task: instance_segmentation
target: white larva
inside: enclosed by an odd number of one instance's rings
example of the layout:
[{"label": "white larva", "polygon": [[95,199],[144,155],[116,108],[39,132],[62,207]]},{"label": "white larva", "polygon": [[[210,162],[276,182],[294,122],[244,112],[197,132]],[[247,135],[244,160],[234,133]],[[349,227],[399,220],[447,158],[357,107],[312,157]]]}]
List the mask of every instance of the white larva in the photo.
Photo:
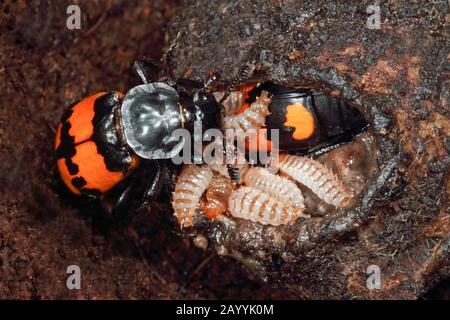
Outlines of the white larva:
[{"label": "white larva", "polygon": [[246,110],[239,114],[226,116],[224,120],[225,128],[229,129],[242,130],[245,132],[251,131],[255,131],[255,132],[265,124],[265,117],[269,114],[268,107],[272,99],[268,97],[268,91],[262,91],[261,95]]},{"label": "white larva", "polygon": [[212,163],[208,165],[213,171],[223,176],[227,177],[229,176],[226,165],[221,164]]},{"label": "white larva", "polygon": [[226,212],[228,208],[228,200],[229,196],[233,190],[233,186],[232,182],[230,178],[219,173],[215,173],[211,182],[206,191],[206,198],[207,202],[204,209],[206,216],[211,219],[216,217]]},{"label": "white larva", "polygon": [[[244,96],[242,92],[238,91],[232,91],[222,104],[224,106],[226,113],[226,115],[232,115],[239,111],[244,104]],[[213,94],[217,101],[221,100],[224,94],[224,92],[214,92]]]},{"label": "white larva", "polygon": [[189,227],[193,225],[193,219],[196,211],[199,205],[200,198],[209,185],[213,176],[212,169],[206,166],[185,165],[178,178],[173,195],[172,205],[174,210],[174,214],[178,221],[181,227]]},{"label": "white larva", "polygon": [[261,167],[250,167],[245,173],[243,177],[243,181],[245,185],[262,191],[268,194],[277,200],[288,204],[296,209],[304,208],[304,199],[301,190],[293,182],[286,178],[276,175]]},{"label": "white larva", "polygon": [[242,187],[234,191],[233,191],[229,198],[228,207],[229,212],[233,217],[245,219],[265,225],[270,225],[277,226],[290,224],[294,222],[300,217],[308,217],[303,215],[303,209],[295,209],[289,205],[276,200],[268,194],[249,187]]},{"label": "white larva", "polygon": [[278,165],[280,172],[297,181],[309,188],[321,199],[327,203],[339,207],[345,207],[350,204],[353,197],[352,191],[340,181],[338,177],[328,168],[319,162],[315,160],[305,157],[290,155],[281,155]]}]

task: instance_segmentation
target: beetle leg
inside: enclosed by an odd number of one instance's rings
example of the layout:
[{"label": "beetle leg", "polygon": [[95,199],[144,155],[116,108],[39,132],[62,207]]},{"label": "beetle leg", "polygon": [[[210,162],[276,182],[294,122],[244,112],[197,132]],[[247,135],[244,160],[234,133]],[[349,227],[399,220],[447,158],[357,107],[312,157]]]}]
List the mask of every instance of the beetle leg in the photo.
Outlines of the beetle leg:
[{"label": "beetle leg", "polygon": [[234,89],[238,86],[243,82],[249,79],[253,74],[256,68],[256,65],[249,63],[244,63],[240,68],[238,73],[232,81],[230,85],[225,92],[222,98],[219,102],[220,104],[225,101],[228,96],[231,92]]},{"label": "beetle leg", "polygon": [[165,181],[164,186],[164,192],[169,196],[171,202],[172,200],[172,195],[175,189],[177,178],[179,174],[179,166],[174,165],[171,161],[164,161],[164,166],[162,167],[163,171],[162,173],[164,176]]},{"label": "beetle leg", "polygon": [[[176,83],[173,76],[173,51],[177,45],[179,39],[184,32],[178,32],[178,33],[174,40],[170,45],[169,48],[165,54],[163,59],[163,63],[157,61],[151,58],[146,57],[139,59],[133,61],[131,65],[133,71],[141,80],[145,84],[152,82],[158,81],[158,77],[163,73],[166,78],[167,78],[166,82],[170,85],[175,85]],[[149,74],[146,69],[150,70]]]},{"label": "beetle leg", "polygon": [[131,67],[133,72],[139,77],[141,81],[145,84],[157,81],[160,73],[166,69],[162,64],[151,58],[145,57],[146,58],[137,59],[132,62]]},{"label": "beetle leg", "polygon": [[167,177],[165,173],[167,169],[165,165],[164,166],[164,161],[151,161],[157,166],[152,166],[144,172],[142,179],[149,179],[152,181],[148,185],[143,198],[143,201],[147,202],[148,201],[153,201],[157,199],[161,192],[165,184]]},{"label": "beetle leg", "polygon": [[118,195],[114,204],[113,203],[112,215],[120,219],[125,218],[147,202],[154,200],[158,197],[165,183],[165,179],[160,161],[144,161],[127,180],[127,185]]},{"label": "beetle leg", "polygon": [[209,92],[213,91],[213,87],[218,83],[219,77],[218,73],[210,72],[204,83],[195,80],[183,78],[177,78],[175,81],[177,89],[181,89],[185,91],[185,93],[190,94],[194,92]]},{"label": "beetle leg", "polygon": [[185,93],[185,94],[189,94],[193,92],[197,92],[202,90],[203,89],[203,85],[201,82],[194,80],[183,78],[179,78],[175,80],[175,82],[177,91],[181,91]]},{"label": "beetle leg", "polygon": [[184,31],[179,31],[169,46],[164,56],[164,60],[167,66],[167,73],[169,78],[172,79],[174,78],[173,75],[174,64],[173,59],[173,52],[176,47],[177,47],[179,40],[185,33]]},{"label": "beetle leg", "polygon": [[216,72],[210,72],[207,77],[203,85],[203,87],[202,91],[206,92],[210,92],[213,91],[214,85],[215,87],[218,83],[220,78],[220,75]]}]

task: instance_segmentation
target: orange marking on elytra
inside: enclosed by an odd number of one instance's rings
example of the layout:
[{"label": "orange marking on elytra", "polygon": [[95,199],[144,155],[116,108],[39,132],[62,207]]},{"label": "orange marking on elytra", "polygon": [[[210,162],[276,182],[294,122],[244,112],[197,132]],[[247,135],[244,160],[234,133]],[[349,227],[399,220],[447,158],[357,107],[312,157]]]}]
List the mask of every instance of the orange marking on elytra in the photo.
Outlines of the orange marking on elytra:
[{"label": "orange marking on elytra", "polygon": [[64,183],[70,190],[72,192],[79,195],[80,193],[81,192],[77,188],[72,185],[71,180],[75,177],[70,174],[64,158],[57,160],[57,165],[59,172],[60,176]]},{"label": "orange marking on elytra", "polygon": [[94,106],[96,99],[104,95],[106,92],[101,92],[86,98],[77,103],[73,108],[73,112],[68,120],[71,126],[69,132],[69,134],[75,138],[74,143],[79,143],[89,139],[92,135],[94,130],[92,121],[94,117]]},{"label": "orange marking on elytra", "polygon": [[295,130],[292,137],[296,140],[303,140],[307,139],[312,136],[315,130],[315,124],[313,115],[308,111],[304,105],[300,104],[293,104],[287,106],[286,111],[287,109],[285,126],[289,127],[293,127]]},{"label": "orange marking on elytra", "polygon": [[77,152],[72,158],[73,162],[77,164],[79,168],[79,173],[75,176],[81,176],[85,179],[87,183],[84,187],[90,189],[98,189],[101,193],[108,191],[125,177],[124,172],[114,172],[107,169],[103,156],[99,153],[98,153],[96,144],[92,141],[88,141],[75,147]]}]

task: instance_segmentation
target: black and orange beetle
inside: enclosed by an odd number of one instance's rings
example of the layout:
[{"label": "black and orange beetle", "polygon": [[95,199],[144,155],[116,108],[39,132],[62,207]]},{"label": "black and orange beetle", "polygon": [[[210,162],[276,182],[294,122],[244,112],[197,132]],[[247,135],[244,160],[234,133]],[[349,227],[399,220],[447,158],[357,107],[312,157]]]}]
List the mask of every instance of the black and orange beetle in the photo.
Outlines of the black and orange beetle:
[{"label": "black and orange beetle", "polygon": [[[367,129],[368,125],[364,117],[357,109],[341,99],[307,89],[291,88],[267,82],[259,85],[253,84],[243,86],[240,90],[244,94],[245,101],[244,106],[240,111],[244,110],[264,89],[272,94],[272,99],[269,109],[270,114],[266,118],[266,127],[258,132],[258,143],[248,145],[260,146],[266,144],[259,141],[267,141],[267,149],[271,149],[270,129],[279,129],[279,149],[293,154],[316,156],[331,150],[351,141],[358,135]],[[258,150],[249,150],[253,152]]]},{"label": "black and orange beetle", "polygon": [[74,103],[64,114],[57,128],[55,146],[57,167],[60,177],[64,184],[73,194],[96,199],[113,198],[108,205],[108,211],[114,216],[121,216],[134,210],[146,200],[156,198],[169,178],[171,174],[167,160],[182,150],[183,142],[172,138],[172,132],[179,128],[185,128],[192,132],[194,121],[202,121],[202,129],[219,128],[221,111],[213,95],[205,90],[200,90],[190,93],[178,81],[151,82],[154,78],[145,67],[158,68],[151,60],[137,60],[131,65],[134,71],[144,83],[131,89],[124,95],[116,91],[98,93]]}]

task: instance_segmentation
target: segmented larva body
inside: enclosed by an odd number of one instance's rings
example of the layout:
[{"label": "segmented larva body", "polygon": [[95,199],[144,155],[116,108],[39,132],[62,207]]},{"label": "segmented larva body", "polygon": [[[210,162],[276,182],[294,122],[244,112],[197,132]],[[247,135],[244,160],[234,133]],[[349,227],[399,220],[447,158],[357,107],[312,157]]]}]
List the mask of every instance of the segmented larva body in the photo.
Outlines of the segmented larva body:
[{"label": "segmented larva body", "polygon": [[242,187],[232,192],[229,198],[228,205],[229,214],[234,217],[246,219],[266,225],[271,225],[275,226],[282,225],[286,225],[295,222],[298,218],[303,216],[303,209],[295,209],[289,205],[275,199],[268,194],[256,189],[249,187]]},{"label": "segmented larva body", "polygon": [[[244,104],[244,96],[242,92],[240,91],[231,91],[227,98],[222,103],[225,109],[226,113],[226,115],[232,115],[239,111]],[[218,102],[219,102],[225,93],[226,92],[214,92],[213,94]]]},{"label": "segmented larva body", "polygon": [[233,190],[233,185],[230,178],[219,173],[215,173],[212,181],[207,189],[206,194],[206,198],[207,202],[205,206],[205,215],[211,219],[226,212],[228,209],[228,199],[230,195]]},{"label": "segmented larva body", "polygon": [[207,188],[211,181],[213,176],[212,170],[208,166],[185,165],[178,178],[173,195],[172,205],[174,210],[174,214],[182,228],[192,226],[196,209],[198,208],[200,199],[202,195]]},{"label": "segmented larva body", "polygon": [[239,114],[226,116],[224,120],[225,124],[225,128],[231,128],[237,130],[242,130],[245,132],[252,130],[256,132],[260,128],[265,124],[265,117],[269,114],[268,107],[272,99],[268,97],[268,91],[262,91],[261,95],[246,110]]},{"label": "segmented larva body", "polygon": [[301,183],[310,189],[321,199],[327,203],[339,207],[344,207],[351,203],[353,196],[352,191],[340,181],[338,177],[328,168],[319,162],[315,160],[305,157],[290,155],[281,155],[278,165],[280,172]]},{"label": "segmented larva body", "polygon": [[277,200],[288,204],[296,209],[304,208],[304,199],[301,190],[293,182],[286,178],[276,175],[261,167],[250,167],[245,173],[243,179],[244,184],[250,187],[252,187],[268,194]]}]

